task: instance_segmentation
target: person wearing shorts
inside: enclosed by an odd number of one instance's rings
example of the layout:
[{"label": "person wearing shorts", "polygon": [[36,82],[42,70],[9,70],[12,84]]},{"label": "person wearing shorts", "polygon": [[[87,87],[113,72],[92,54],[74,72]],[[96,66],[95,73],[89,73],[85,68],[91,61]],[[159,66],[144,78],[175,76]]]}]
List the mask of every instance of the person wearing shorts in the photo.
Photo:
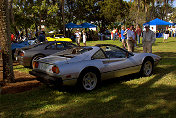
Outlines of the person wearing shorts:
[{"label": "person wearing shorts", "polygon": [[166,32],[165,30],[163,42],[165,43],[169,36],[169,31],[167,27],[166,28]]}]

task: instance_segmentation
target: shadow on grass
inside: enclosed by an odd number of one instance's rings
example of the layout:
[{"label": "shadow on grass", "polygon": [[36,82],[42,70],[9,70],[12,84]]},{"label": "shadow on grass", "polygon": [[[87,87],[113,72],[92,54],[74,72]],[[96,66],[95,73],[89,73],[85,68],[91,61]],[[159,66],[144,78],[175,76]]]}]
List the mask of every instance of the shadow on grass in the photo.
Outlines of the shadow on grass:
[{"label": "shadow on grass", "polygon": [[154,54],[158,55],[164,58],[167,57],[168,58],[172,57],[176,58],[176,52],[154,52]]},{"label": "shadow on grass", "polygon": [[16,77],[15,82],[20,82],[31,81],[36,80],[36,78],[27,77],[25,78],[17,78]]},{"label": "shadow on grass", "polygon": [[[121,78],[117,78],[105,81],[103,81],[102,88],[96,90],[88,93],[79,93],[72,91],[57,92],[59,90],[54,90],[43,86],[38,89],[21,94],[17,94],[16,96],[10,95],[5,95],[1,97],[1,102],[0,111],[3,116],[16,117],[46,117],[68,118],[72,117],[73,118],[84,117],[100,118],[104,117],[113,118],[121,117],[126,118],[139,118],[143,117],[147,118],[156,117],[164,118],[168,117],[172,118],[176,117],[175,108],[176,110],[176,93],[175,95],[176,87],[174,86],[169,86],[169,84],[161,83],[163,84],[154,85],[162,79],[166,79],[165,76],[174,71],[176,71],[176,66],[172,65],[174,66],[160,67],[156,67],[154,71],[154,75],[150,77],[143,78],[139,78],[136,74],[125,76]],[[163,63],[167,62],[167,58],[163,58]],[[132,81],[143,82],[139,83],[133,82],[129,84],[130,80]],[[176,76],[175,72],[173,76]],[[140,80],[144,78],[144,81]]]}]

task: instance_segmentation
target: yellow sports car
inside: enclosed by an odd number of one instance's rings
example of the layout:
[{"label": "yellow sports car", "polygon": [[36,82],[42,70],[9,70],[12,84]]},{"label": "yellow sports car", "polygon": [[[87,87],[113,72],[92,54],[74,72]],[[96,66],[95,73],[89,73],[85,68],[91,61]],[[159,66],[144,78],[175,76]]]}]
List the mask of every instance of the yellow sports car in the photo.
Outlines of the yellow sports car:
[{"label": "yellow sports car", "polygon": [[46,37],[46,40],[49,41],[64,41],[71,42],[73,41],[69,38],[67,38],[62,34],[55,34],[57,35],[53,35],[50,37]]}]

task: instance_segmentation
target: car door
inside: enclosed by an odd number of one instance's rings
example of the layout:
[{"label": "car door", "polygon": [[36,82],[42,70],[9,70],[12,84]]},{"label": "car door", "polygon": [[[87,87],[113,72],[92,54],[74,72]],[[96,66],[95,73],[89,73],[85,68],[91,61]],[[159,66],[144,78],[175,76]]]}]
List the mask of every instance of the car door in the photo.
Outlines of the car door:
[{"label": "car door", "polygon": [[106,60],[102,60],[102,61],[104,65],[104,71],[103,75],[104,79],[112,78],[117,77],[123,76],[126,75],[137,72],[139,70],[136,61],[131,57],[134,55],[132,55],[128,52],[124,50],[121,49],[121,48],[113,46],[104,46],[106,47],[102,47],[103,51],[104,51],[106,56],[107,56],[107,59]]}]

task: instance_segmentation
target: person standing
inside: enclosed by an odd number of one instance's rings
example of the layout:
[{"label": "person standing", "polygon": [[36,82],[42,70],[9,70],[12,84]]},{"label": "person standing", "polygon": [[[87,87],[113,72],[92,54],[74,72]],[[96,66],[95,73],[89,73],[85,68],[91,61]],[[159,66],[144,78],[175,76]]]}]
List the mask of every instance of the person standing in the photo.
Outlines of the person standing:
[{"label": "person standing", "polygon": [[131,25],[129,30],[127,32],[127,41],[128,51],[130,52],[134,52],[134,44],[136,43],[135,39],[135,35],[133,31],[134,26],[132,25]]},{"label": "person standing", "polygon": [[173,31],[174,35],[173,37],[176,37],[176,29],[175,27]]},{"label": "person standing", "polygon": [[152,44],[156,41],[156,37],[154,32],[149,29],[149,28],[150,27],[148,23],[146,26],[145,24],[146,31],[143,32],[143,41],[142,39],[143,47],[143,52],[146,53],[152,53]]},{"label": "person standing", "polygon": [[76,42],[78,46],[80,46],[80,42],[81,34],[78,29],[75,34],[76,36]]},{"label": "person standing", "polygon": [[126,40],[125,42],[126,35],[125,28],[126,27],[122,26],[121,35],[121,39],[123,46],[123,48],[126,48]]},{"label": "person standing", "polygon": [[13,33],[11,33],[11,42],[15,42],[15,37]]},{"label": "person standing", "polygon": [[116,29],[114,28],[112,32],[113,32],[113,40],[115,40],[116,36],[115,35]]},{"label": "person standing", "polygon": [[111,40],[113,40],[113,29],[111,32]]},{"label": "person standing", "polygon": [[44,42],[45,40],[45,32],[44,31],[40,32],[40,35],[38,37],[38,41],[40,42]]},{"label": "person standing", "polygon": [[169,36],[169,31],[167,27],[166,28],[166,32],[165,30],[163,42],[165,43]]},{"label": "person standing", "polygon": [[137,39],[139,45],[140,43],[141,30],[140,26],[138,24],[136,32],[137,36]]},{"label": "person standing", "polygon": [[137,45],[137,41],[136,43],[137,35],[136,30],[133,26],[133,30],[132,30],[134,33],[133,39],[135,40],[134,45],[135,48]]},{"label": "person standing", "polygon": [[83,43],[86,47],[86,39],[87,37],[85,31],[83,29]]}]

